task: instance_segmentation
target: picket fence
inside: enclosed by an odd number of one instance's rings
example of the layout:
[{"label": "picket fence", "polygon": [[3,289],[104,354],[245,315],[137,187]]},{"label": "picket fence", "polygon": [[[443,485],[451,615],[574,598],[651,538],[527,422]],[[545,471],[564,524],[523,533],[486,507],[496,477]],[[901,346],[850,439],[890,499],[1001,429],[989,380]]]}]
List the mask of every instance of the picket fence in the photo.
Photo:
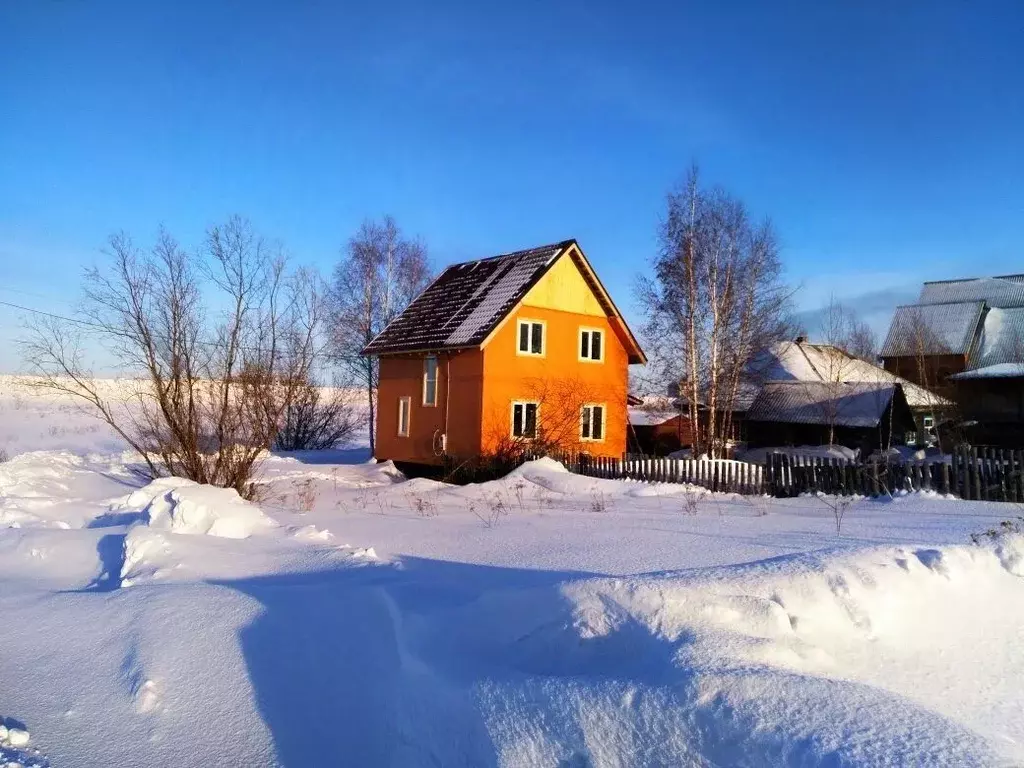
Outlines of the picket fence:
[{"label": "picket fence", "polygon": [[620,458],[569,456],[560,459],[573,472],[591,477],[659,482],[689,483],[714,491],[787,497],[819,492],[832,495],[859,495],[876,497],[906,491],[930,491],[972,500],[1024,503],[1024,451],[981,447],[961,446],[953,452],[951,461],[937,459],[899,462],[845,460],[836,458],[771,453],[763,465],[727,460],[701,460],[647,457],[627,454]]},{"label": "picket fence", "polygon": [[[908,491],[931,491],[964,499],[1024,503],[1024,451],[960,445],[953,453],[951,461],[937,459],[899,462],[845,460],[834,458],[776,453],[768,454],[763,465],[725,459],[703,460],[652,457],[632,454],[615,457],[596,457],[578,453],[548,453],[573,473],[598,478],[691,484],[717,492],[785,497],[818,492],[833,495],[861,495],[874,497]],[[525,461],[540,458],[539,454],[521,454],[501,461],[446,462],[442,479],[458,483],[481,482],[501,477]]]}]

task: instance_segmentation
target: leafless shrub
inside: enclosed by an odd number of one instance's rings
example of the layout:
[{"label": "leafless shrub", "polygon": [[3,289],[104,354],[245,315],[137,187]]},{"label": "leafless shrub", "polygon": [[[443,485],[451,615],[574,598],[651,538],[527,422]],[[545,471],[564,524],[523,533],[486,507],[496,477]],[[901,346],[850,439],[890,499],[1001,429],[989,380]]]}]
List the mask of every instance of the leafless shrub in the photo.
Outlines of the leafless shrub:
[{"label": "leafless shrub", "polygon": [[591,512],[599,513],[603,513],[607,511],[607,496],[600,490],[595,488],[591,492],[591,496],[589,508]]},{"label": "leafless shrub", "polygon": [[411,509],[415,512],[417,516],[427,518],[437,516],[437,507],[432,501],[422,496],[410,494],[407,496]]},{"label": "leafless shrub", "polygon": [[298,382],[293,400],[285,407],[282,419],[282,424],[275,441],[275,448],[284,451],[313,450],[325,450],[335,448],[346,443],[363,421],[354,405],[355,398],[353,390],[341,388],[324,388],[311,381]]},{"label": "leafless shrub", "polygon": [[970,534],[971,542],[975,545],[980,545],[986,542],[997,542],[1005,536],[1014,535],[1024,535],[1024,516],[1019,516],[1014,519],[1000,522],[998,526],[994,528],[990,528],[980,533],[974,533]]},{"label": "leafless shrub", "polygon": [[[79,326],[46,317],[31,323],[23,351],[36,387],[70,396],[103,421],[142,456],[148,477],[173,475],[249,493],[255,465],[277,436],[284,414],[309,378],[324,310],[320,282],[308,271],[288,272],[280,249],[255,235],[246,221],[236,218],[209,231],[203,249],[188,253],[165,231],[148,253],[138,249],[126,234],[110,238],[110,265],[86,272],[84,302]],[[107,396],[85,364],[84,332],[92,334],[126,369],[144,372],[135,394],[126,402]]]},{"label": "leafless shrub", "polygon": [[525,503],[524,498],[526,486],[526,482],[521,478],[512,484],[512,489],[520,510],[524,512],[525,510]]},{"label": "leafless shrub", "polygon": [[0,463],[4,463],[9,461],[9,456],[7,450],[3,448],[0,448]]},{"label": "leafless shrub", "polygon": [[486,499],[487,506],[484,512],[477,509],[475,503],[471,503],[466,507],[486,528],[490,529],[496,527],[499,523],[508,513],[508,507],[506,502],[500,493],[495,493],[492,498]]},{"label": "leafless shrub", "polygon": [[293,481],[293,485],[295,492],[296,505],[298,509],[303,512],[309,512],[313,510],[319,495],[313,478],[305,478],[305,479]]},{"label": "leafless shrub", "polygon": [[685,513],[692,516],[696,516],[698,514],[704,495],[702,492],[695,490],[687,490],[682,496]]},{"label": "leafless shrub", "polygon": [[763,495],[759,495],[757,496],[745,497],[754,509],[755,515],[761,517],[768,516],[771,504],[771,497]]},{"label": "leafless shrub", "polygon": [[840,537],[842,530],[842,525],[845,515],[852,506],[855,500],[851,497],[843,496],[829,496],[822,494],[818,494],[817,498],[831,510],[836,528],[836,535]]}]

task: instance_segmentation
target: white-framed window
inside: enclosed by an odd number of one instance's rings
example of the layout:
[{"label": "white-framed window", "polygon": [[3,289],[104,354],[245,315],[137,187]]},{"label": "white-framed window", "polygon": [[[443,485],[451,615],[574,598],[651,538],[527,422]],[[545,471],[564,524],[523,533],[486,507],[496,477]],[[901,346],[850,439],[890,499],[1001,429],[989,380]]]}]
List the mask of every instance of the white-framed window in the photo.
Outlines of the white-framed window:
[{"label": "white-framed window", "polygon": [[604,440],[605,430],[605,406],[602,404],[589,404],[582,407],[580,433],[581,440],[586,441],[600,442]]},{"label": "white-framed window", "polygon": [[436,356],[429,356],[424,359],[423,388],[423,406],[437,406],[438,367],[438,360]]},{"label": "white-framed window", "polygon": [[601,329],[580,327],[579,336],[579,359],[588,361],[601,362],[604,358],[604,334]]},{"label": "white-framed window", "polygon": [[513,438],[534,439],[537,435],[539,406],[538,402],[524,401],[516,401],[512,403],[511,426],[511,433]]},{"label": "white-framed window", "polygon": [[517,345],[517,354],[522,355],[543,356],[545,352],[545,342],[546,330],[544,321],[521,319],[518,322]]},{"label": "white-framed window", "polygon": [[411,408],[411,397],[400,397],[398,401],[398,436],[409,437]]}]

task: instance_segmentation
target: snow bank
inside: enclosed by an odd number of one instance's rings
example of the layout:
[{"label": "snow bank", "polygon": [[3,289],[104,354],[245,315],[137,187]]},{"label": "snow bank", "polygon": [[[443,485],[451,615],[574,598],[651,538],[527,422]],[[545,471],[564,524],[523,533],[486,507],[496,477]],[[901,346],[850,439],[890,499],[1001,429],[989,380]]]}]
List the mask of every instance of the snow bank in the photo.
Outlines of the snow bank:
[{"label": "snow bank", "polygon": [[1024,539],[1004,539],[999,547],[887,548],[839,554],[799,555],[740,566],[625,579],[585,579],[563,585],[556,594],[543,589],[490,594],[437,629],[461,665],[478,665],[477,695],[502,764],[589,765],[662,764],[822,765],[943,765],[1020,764],[1024,759],[1021,628],[1024,624],[1024,581],[1020,577]]},{"label": "snow bank", "polygon": [[277,524],[255,505],[242,499],[235,490],[199,484],[180,478],[158,478],[110,507],[113,512],[124,513],[139,512],[143,522],[151,528],[182,534],[197,534],[228,538],[241,539],[273,528]]}]

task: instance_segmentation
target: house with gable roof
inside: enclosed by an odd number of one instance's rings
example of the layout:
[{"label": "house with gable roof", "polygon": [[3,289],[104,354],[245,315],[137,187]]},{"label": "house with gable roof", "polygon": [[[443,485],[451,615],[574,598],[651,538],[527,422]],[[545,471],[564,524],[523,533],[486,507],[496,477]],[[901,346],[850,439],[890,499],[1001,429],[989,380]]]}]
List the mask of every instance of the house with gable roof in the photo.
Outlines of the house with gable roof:
[{"label": "house with gable roof", "polygon": [[976,278],[926,282],[923,286],[917,303],[897,308],[881,353],[886,369],[939,392],[957,402],[967,438],[978,443],[1018,447],[1024,443],[1024,273],[988,278]]},{"label": "house with gable roof", "polygon": [[379,359],[378,417],[376,427],[376,459],[437,466],[447,457],[470,458],[496,454],[512,446],[535,444],[603,456],[619,456],[625,451],[627,431],[628,366],[647,362],[643,350],[575,239],[449,266],[361,352]]}]

